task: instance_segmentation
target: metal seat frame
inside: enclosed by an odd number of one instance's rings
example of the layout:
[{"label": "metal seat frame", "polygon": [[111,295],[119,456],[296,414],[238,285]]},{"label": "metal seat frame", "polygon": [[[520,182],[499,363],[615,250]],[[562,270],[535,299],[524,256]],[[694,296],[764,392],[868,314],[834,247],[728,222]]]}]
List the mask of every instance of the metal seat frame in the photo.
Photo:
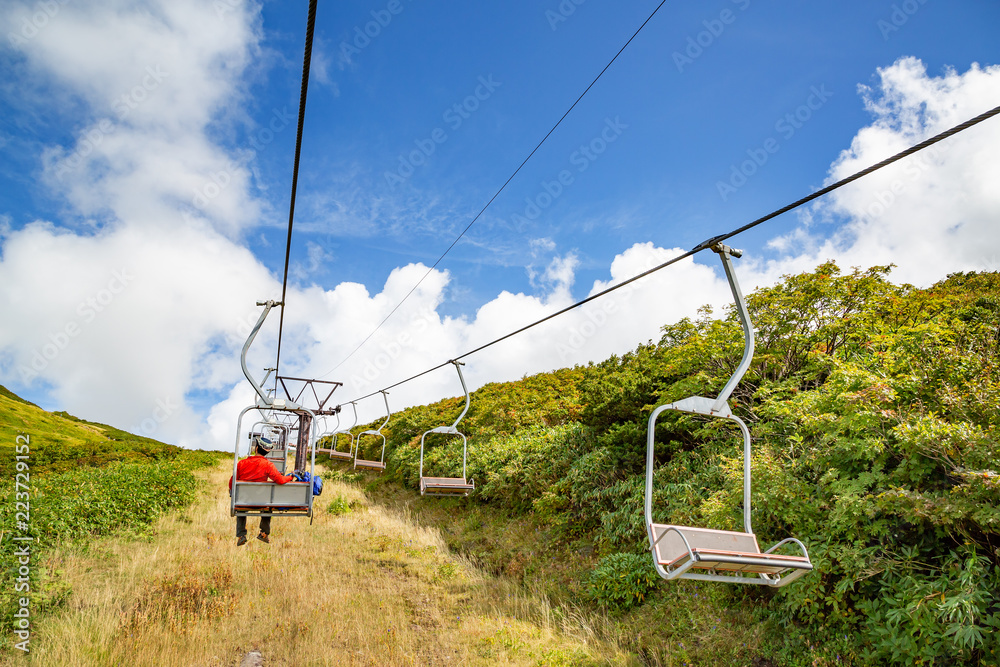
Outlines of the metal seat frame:
[{"label": "metal seat frame", "polygon": [[[243,409],[238,417],[232,474],[233,481],[230,504],[230,516],[299,516],[313,518],[313,505],[312,482],[289,482],[283,485],[272,482],[249,482],[237,480],[237,474],[243,417],[253,409],[272,417],[286,415],[293,417],[309,415],[311,424],[315,419],[315,414],[307,408],[292,401],[273,397],[263,389],[250,373],[246,363],[247,352],[268,314],[277,303],[272,300],[256,304],[264,309],[243,347],[241,355],[241,363],[244,374],[253,387],[257,395],[256,403]],[[310,463],[310,476],[315,474],[316,439],[314,430],[310,433],[309,444],[311,456]]]},{"label": "metal seat frame", "polygon": [[[391,413],[387,399],[387,391],[381,390],[385,404],[387,415],[384,422],[377,429],[364,431],[358,434],[355,447],[354,463],[353,467],[356,471],[359,467],[365,470],[372,470],[381,473],[385,471],[385,456],[386,438],[381,432],[391,418]],[[358,458],[361,450],[361,437],[367,435],[380,437],[382,441],[382,446],[379,461],[362,459]]]},{"label": "metal seat frame", "polygon": [[[355,400],[348,403],[352,406],[354,417],[354,422],[348,429],[339,429],[332,434],[331,450],[329,454],[331,459],[335,458],[344,462],[351,462],[354,458],[355,436],[351,431],[357,424],[358,418]],[[348,452],[343,452],[336,450],[339,435],[346,434],[350,439]]]},{"label": "metal seat frame", "polygon": [[[319,439],[320,441],[323,437],[330,436],[331,440],[329,448],[318,447],[317,453],[327,453],[330,459],[345,462],[353,461],[354,457],[354,436],[350,431],[357,423],[358,418],[356,409],[356,405],[353,400],[350,404],[354,410],[354,423],[346,429],[340,429],[340,419],[339,414],[341,406],[338,406],[337,411],[335,415],[337,419],[337,427],[331,432],[325,432]],[[338,436],[342,434],[347,434],[350,438],[348,451],[344,452],[337,449]]]},{"label": "metal seat frame", "polygon": [[[475,488],[475,481],[467,479],[467,439],[465,435],[457,430],[457,426],[469,409],[470,401],[469,393],[461,371],[462,363],[456,360],[450,362],[455,365],[465,396],[465,404],[462,411],[453,424],[449,426],[441,426],[424,432],[421,437],[420,466],[420,489],[421,495],[434,496],[468,496]],[[426,436],[431,433],[461,436],[463,443],[462,478],[427,477],[423,476],[425,441]]]},{"label": "metal seat frame", "polygon": [[[805,544],[794,538],[782,540],[766,551],[760,552],[751,524],[751,436],[745,423],[730,411],[728,398],[749,367],[754,354],[754,334],[745,303],[732,266],[731,257],[740,257],[743,253],[717,242],[712,248],[721,258],[743,328],[745,342],[743,359],[716,399],[694,396],[655,408],[649,418],[647,432],[647,450],[645,500],[645,522],[655,569],[666,580],[687,579],[761,585],[776,587],[785,586],[813,569]],[[744,491],[743,496],[744,532],[718,530],[653,523],[652,511],[655,432],[656,418],[666,409],[730,420],[737,424],[743,436]],[[791,545],[796,546],[802,555],[792,556],[776,553],[777,549]]]},{"label": "metal seat frame", "polygon": [[266,456],[273,463],[280,473],[284,474],[287,463],[289,433],[290,431],[289,425],[280,423],[273,419],[265,419],[257,422],[252,426],[248,435],[252,444],[254,436],[258,436],[263,435],[265,429],[269,431],[279,433],[278,441]]}]

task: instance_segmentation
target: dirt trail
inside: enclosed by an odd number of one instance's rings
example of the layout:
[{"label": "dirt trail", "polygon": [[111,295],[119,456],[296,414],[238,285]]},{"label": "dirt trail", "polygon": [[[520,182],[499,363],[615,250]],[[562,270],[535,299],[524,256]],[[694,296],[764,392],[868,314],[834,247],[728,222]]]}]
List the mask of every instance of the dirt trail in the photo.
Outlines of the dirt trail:
[{"label": "dirt trail", "polygon": [[300,518],[274,519],[270,545],[254,540],[257,519],[249,520],[250,541],[237,548],[226,488],[230,467],[226,463],[207,473],[208,489],[186,512],[163,519],[142,538],[97,539],[87,552],[52,553],[45,566],[61,571],[74,592],[62,613],[39,619],[33,630],[31,665],[155,665],[159,666],[286,665],[571,665],[628,664],[623,656],[569,625],[558,629],[544,603],[532,599],[511,585],[487,577],[449,555],[440,535],[371,504],[356,487],[329,483],[318,501],[314,524]]}]

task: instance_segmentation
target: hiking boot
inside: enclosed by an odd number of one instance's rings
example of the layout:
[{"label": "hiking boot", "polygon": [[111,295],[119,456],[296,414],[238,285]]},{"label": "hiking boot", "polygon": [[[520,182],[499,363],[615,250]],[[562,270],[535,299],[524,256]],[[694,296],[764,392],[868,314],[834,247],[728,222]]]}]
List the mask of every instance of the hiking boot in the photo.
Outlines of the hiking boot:
[{"label": "hiking boot", "polygon": [[237,544],[237,546],[241,546],[247,543],[247,539],[246,535],[238,537]]},{"label": "hiking boot", "polygon": [[270,540],[268,535],[262,532],[260,532],[257,537],[257,539],[265,543],[269,544]]}]

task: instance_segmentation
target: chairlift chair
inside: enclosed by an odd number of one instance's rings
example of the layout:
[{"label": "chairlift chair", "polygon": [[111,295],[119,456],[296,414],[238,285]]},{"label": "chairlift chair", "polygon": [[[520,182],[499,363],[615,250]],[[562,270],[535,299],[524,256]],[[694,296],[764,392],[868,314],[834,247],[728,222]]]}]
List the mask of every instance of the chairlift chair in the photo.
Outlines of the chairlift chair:
[{"label": "chairlift chair", "polygon": [[274,464],[278,471],[284,475],[287,461],[288,426],[280,423],[273,419],[263,421],[259,421],[252,426],[248,435],[251,442],[251,454],[253,450],[253,442],[255,437],[265,437],[274,444],[266,456]]},{"label": "chairlift chair", "polygon": [[[813,569],[806,547],[799,539],[788,538],[761,552],[751,526],[751,440],[748,428],[740,418],[732,414],[727,400],[750,365],[754,349],[754,335],[745,303],[733,270],[731,257],[740,257],[743,253],[717,242],[712,248],[721,258],[743,327],[745,342],[744,354],[740,364],[716,399],[694,396],[657,407],[648,420],[645,501],[645,520],[654,566],[659,575],[666,580],[686,579],[762,585],[777,587],[785,586]],[[731,420],[739,426],[744,441],[744,492],[743,497],[744,531],[740,532],[654,523],[652,514],[655,431],[656,419],[665,409]],[[787,555],[776,551],[785,547],[795,547],[801,555]]]},{"label": "chairlift chair", "polygon": [[[468,496],[475,488],[474,480],[466,480],[467,472],[466,468],[467,458],[467,439],[465,435],[457,430],[457,426],[468,411],[470,400],[469,394],[461,370],[462,363],[452,360],[458,373],[465,395],[465,404],[462,411],[453,424],[449,426],[441,426],[422,433],[421,440],[420,467],[420,489],[421,495],[436,496]],[[423,477],[425,442],[426,435],[433,433],[460,436],[463,441],[463,460],[462,477],[458,478],[436,477]]]},{"label": "chairlift chair", "polygon": [[[266,392],[250,373],[246,364],[247,352],[269,312],[277,303],[273,301],[257,302],[265,308],[242,348],[241,362],[244,373],[257,395],[256,403],[244,409],[238,417],[232,474],[233,480],[230,505],[230,516],[299,516],[313,518],[313,485],[309,482],[289,482],[283,485],[272,482],[250,482],[237,480],[237,465],[239,459],[243,417],[250,411],[255,410],[269,414],[267,429],[276,428],[286,452],[288,447],[288,432],[292,426],[286,420],[308,415],[311,422],[315,420],[315,414],[307,408],[292,401],[273,397]],[[310,466],[310,476],[315,474],[315,432],[311,431],[308,441],[311,453]]]},{"label": "chairlift chair", "polygon": [[339,412],[339,407],[334,412],[333,416],[337,419],[337,424],[332,430],[328,428],[327,416],[325,415],[321,416],[320,419],[324,426],[317,437],[317,454],[329,453],[332,447],[323,447],[322,444],[323,439],[333,434],[340,427]]},{"label": "chairlift chair", "polygon": [[[381,392],[384,398],[387,414],[385,421],[376,429],[364,431],[358,434],[355,447],[354,464],[354,470],[359,468],[376,471],[380,473],[385,471],[385,461],[384,461],[386,442],[386,438],[381,432],[391,418],[391,412],[388,405],[387,396],[387,392],[383,389]],[[382,444],[379,460],[368,460],[360,458],[361,454],[361,441],[362,437],[367,435],[381,438]]]},{"label": "chairlift chair", "polygon": [[[331,441],[329,450],[320,450],[328,452],[330,458],[345,462],[349,462],[353,460],[355,456],[354,447],[355,443],[355,439],[351,429],[357,425],[358,417],[356,409],[356,403],[353,401],[349,403],[352,406],[354,414],[354,421],[352,425],[344,430],[339,428],[331,434]],[[339,435],[349,435],[349,447],[347,451],[341,451],[337,449]],[[339,413],[338,415],[338,425],[339,423]]]}]

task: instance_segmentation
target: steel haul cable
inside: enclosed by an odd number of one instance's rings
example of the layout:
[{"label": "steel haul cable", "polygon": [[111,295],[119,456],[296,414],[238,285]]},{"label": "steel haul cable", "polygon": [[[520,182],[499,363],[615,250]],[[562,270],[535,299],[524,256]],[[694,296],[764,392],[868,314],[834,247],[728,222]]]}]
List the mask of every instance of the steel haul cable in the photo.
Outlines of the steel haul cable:
[{"label": "steel haul cable", "polygon": [[300,96],[297,131],[294,160],[285,255],[278,337],[275,367],[275,389],[277,385],[277,377],[279,371],[284,312],[289,268],[290,253],[298,177],[304,121],[305,108],[307,95],[317,4],[317,0],[310,0],[308,15]]},{"label": "steel haul cable", "polygon": [[[460,360],[490,347],[590,302],[693,255],[699,252],[790,211],[863,177],[924,149],[982,122],[1000,114],[1000,105],[986,112],[894,155],[884,160],[821,189],[811,194],[727,233],[713,237],[699,244],[690,250],[650,269],[632,277],[496,339],[457,356],[454,360]],[[453,360],[448,360],[415,375],[353,400],[355,403],[416,379],[448,365]]]}]

